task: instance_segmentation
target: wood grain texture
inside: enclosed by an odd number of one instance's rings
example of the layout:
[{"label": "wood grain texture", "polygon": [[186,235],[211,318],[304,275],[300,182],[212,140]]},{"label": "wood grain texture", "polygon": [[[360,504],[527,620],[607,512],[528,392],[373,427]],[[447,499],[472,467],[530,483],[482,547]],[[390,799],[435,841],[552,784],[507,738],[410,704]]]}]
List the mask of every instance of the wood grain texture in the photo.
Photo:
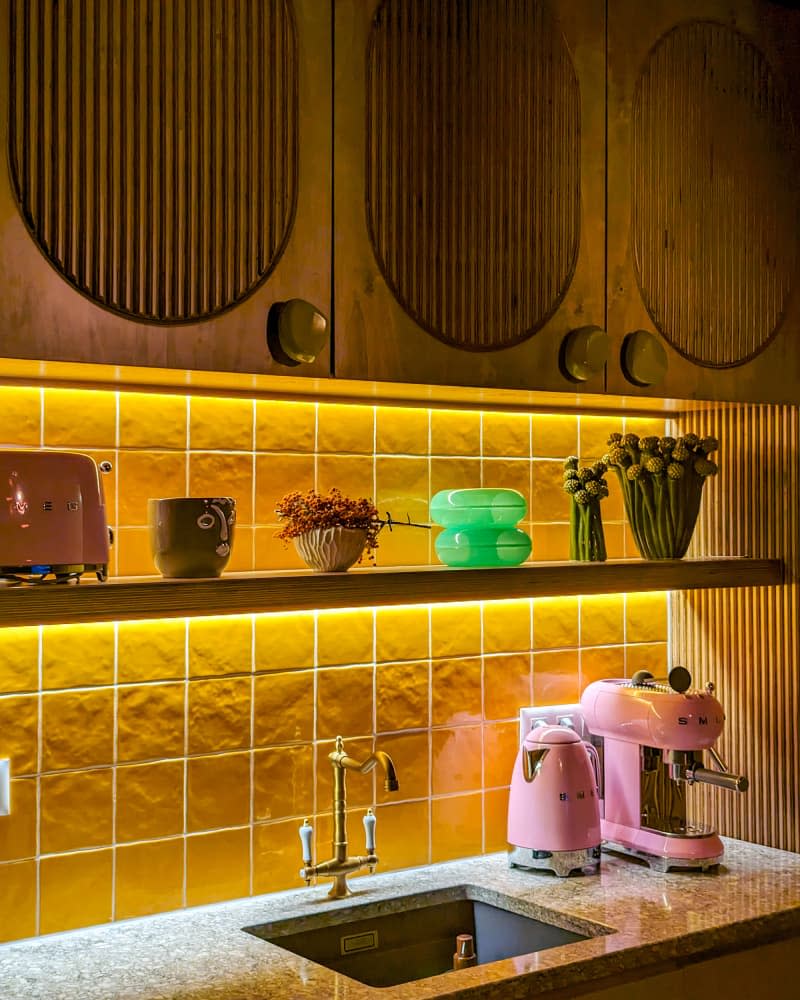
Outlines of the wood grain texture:
[{"label": "wood grain texture", "polygon": [[159,322],[182,322],[212,316],[240,302],[271,273],[287,242],[296,208],[298,141],[298,49],[291,0],[182,0],[165,4],[152,0],[72,0],[67,5],[56,0],[11,0],[10,11],[9,165],[20,212],[37,244],[66,280],[94,301],[124,315]]},{"label": "wood grain texture", "polygon": [[166,580],[159,578],[115,578],[104,584],[88,582],[77,585],[14,587],[0,590],[0,626],[96,621],[377,606],[416,603],[438,603],[579,594],[613,593],[702,587],[763,586],[777,583],[783,576],[779,560],[711,559],[663,561],[620,560],[603,563],[544,563],[497,569],[453,569],[445,567],[418,569],[373,569],[343,573],[313,573],[301,570],[288,573],[237,573],[210,580]]},{"label": "wood grain texture", "polygon": [[576,264],[580,221],[580,94],[575,70],[561,30],[544,2],[477,0],[466,5],[455,0],[383,0],[374,15],[367,50],[366,103],[366,210],[370,239],[381,271],[402,306],[416,322],[439,339],[467,350],[492,350],[520,342],[533,334],[553,313],[566,292]]},{"label": "wood grain texture", "polygon": [[631,164],[631,224],[634,268],[643,300],[655,326],[681,355],[703,366],[722,367],[742,364],[763,350],[777,331],[796,277],[798,208],[797,186],[793,179],[796,138],[789,105],[764,54],[738,30],[712,20],[681,23],[657,41],[642,70],[633,94]]},{"label": "wood grain texture", "polygon": [[725,834],[793,851],[800,851],[800,623],[800,411],[795,407],[751,406],[675,421],[678,430],[699,427],[721,439],[721,473],[710,482],[690,552],[697,557],[712,551],[747,552],[758,558],[781,558],[786,568],[786,582],[779,586],[684,593],[673,596],[673,659],[686,665],[699,683],[713,682],[727,714],[726,729],[721,740],[722,755],[731,769],[750,777],[750,790],[741,796],[704,788],[700,794],[705,816]]}]

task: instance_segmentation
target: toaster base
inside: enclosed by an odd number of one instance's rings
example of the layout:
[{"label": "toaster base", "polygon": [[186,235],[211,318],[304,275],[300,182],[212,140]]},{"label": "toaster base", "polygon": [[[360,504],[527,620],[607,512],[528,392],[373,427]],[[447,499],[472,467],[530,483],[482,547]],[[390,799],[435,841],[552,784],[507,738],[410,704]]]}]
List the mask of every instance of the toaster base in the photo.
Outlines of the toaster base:
[{"label": "toaster base", "polygon": [[705,872],[719,865],[724,855],[701,858],[674,857],[667,855],[656,855],[640,849],[611,841],[603,841],[603,851],[622,854],[646,862],[653,871],[664,874],[672,870],[700,871]]},{"label": "toaster base", "polygon": [[[34,584],[44,582],[66,583],[73,581],[78,581],[83,573],[94,573],[100,582],[105,582],[108,577],[107,564],[75,564],[63,565],[39,564],[35,566],[29,565],[23,566],[0,566],[0,582],[5,578],[6,582],[17,583],[29,583]],[[46,580],[52,576],[55,580]]]},{"label": "toaster base", "polygon": [[588,848],[570,851],[551,851],[537,850],[511,845],[507,856],[509,867],[517,867],[538,870],[550,870],[560,877],[566,877],[575,871],[585,874],[598,874],[600,865],[600,844]]}]

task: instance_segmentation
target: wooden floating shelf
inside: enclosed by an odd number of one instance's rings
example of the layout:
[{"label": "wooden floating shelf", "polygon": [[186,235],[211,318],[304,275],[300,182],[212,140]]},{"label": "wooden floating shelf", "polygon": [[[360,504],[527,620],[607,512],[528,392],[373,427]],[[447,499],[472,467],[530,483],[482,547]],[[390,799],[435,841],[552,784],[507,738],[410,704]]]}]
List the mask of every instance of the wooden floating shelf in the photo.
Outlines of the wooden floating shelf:
[{"label": "wooden floating shelf", "polygon": [[217,579],[189,579],[167,580],[157,577],[115,578],[104,584],[87,581],[77,584],[25,585],[0,589],[0,626],[8,626],[342,608],[588,594],[763,586],[783,583],[783,567],[780,560],[739,558],[711,558],[661,561],[615,560],[602,563],[550,562],[503,568],[455,569],[446,567],[368,568],[333,574],[319,574],[308,571],[232,573]]}]

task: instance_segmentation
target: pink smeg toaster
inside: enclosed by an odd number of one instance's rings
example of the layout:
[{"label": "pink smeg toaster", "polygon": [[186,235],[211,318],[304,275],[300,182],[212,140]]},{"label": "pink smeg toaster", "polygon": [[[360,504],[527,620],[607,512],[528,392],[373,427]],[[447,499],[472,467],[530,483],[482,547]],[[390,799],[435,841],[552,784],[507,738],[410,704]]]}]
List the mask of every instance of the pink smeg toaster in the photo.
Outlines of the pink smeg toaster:
[{"label": "pink smeg toaster", "polygon": [[109,555],[109,536],[103,492],[97,466],[90,456],[75,453],[48,451],[1,450],[0,455],[0,576],[23,577],[54,575],[57,580],[76,579],[82,572],[95,572],[100,581],[106,580]]}]

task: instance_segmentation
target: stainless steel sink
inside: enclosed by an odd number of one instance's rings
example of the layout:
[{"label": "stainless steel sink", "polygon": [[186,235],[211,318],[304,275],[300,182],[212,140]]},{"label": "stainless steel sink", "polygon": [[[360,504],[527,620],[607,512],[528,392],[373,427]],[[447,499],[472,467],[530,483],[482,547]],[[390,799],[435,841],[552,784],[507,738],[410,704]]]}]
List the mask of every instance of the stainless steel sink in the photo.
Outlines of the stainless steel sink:
[{"label": "stainless steel sink", "polygon": [[373,987],[387,987],[452,971],[457,934],[468,933],[474,936],[478,965],[578,942],[610,931],[599,925],[572,930],[562,915],[551,914],[562,926],[526,915],[517,900],[470,886],[460,886],[434,892],[398,898],[380,903],[359,905],[337,911],[331,925],[332,914],[309,916],[248,927],[244,930],[287,950]]}]

